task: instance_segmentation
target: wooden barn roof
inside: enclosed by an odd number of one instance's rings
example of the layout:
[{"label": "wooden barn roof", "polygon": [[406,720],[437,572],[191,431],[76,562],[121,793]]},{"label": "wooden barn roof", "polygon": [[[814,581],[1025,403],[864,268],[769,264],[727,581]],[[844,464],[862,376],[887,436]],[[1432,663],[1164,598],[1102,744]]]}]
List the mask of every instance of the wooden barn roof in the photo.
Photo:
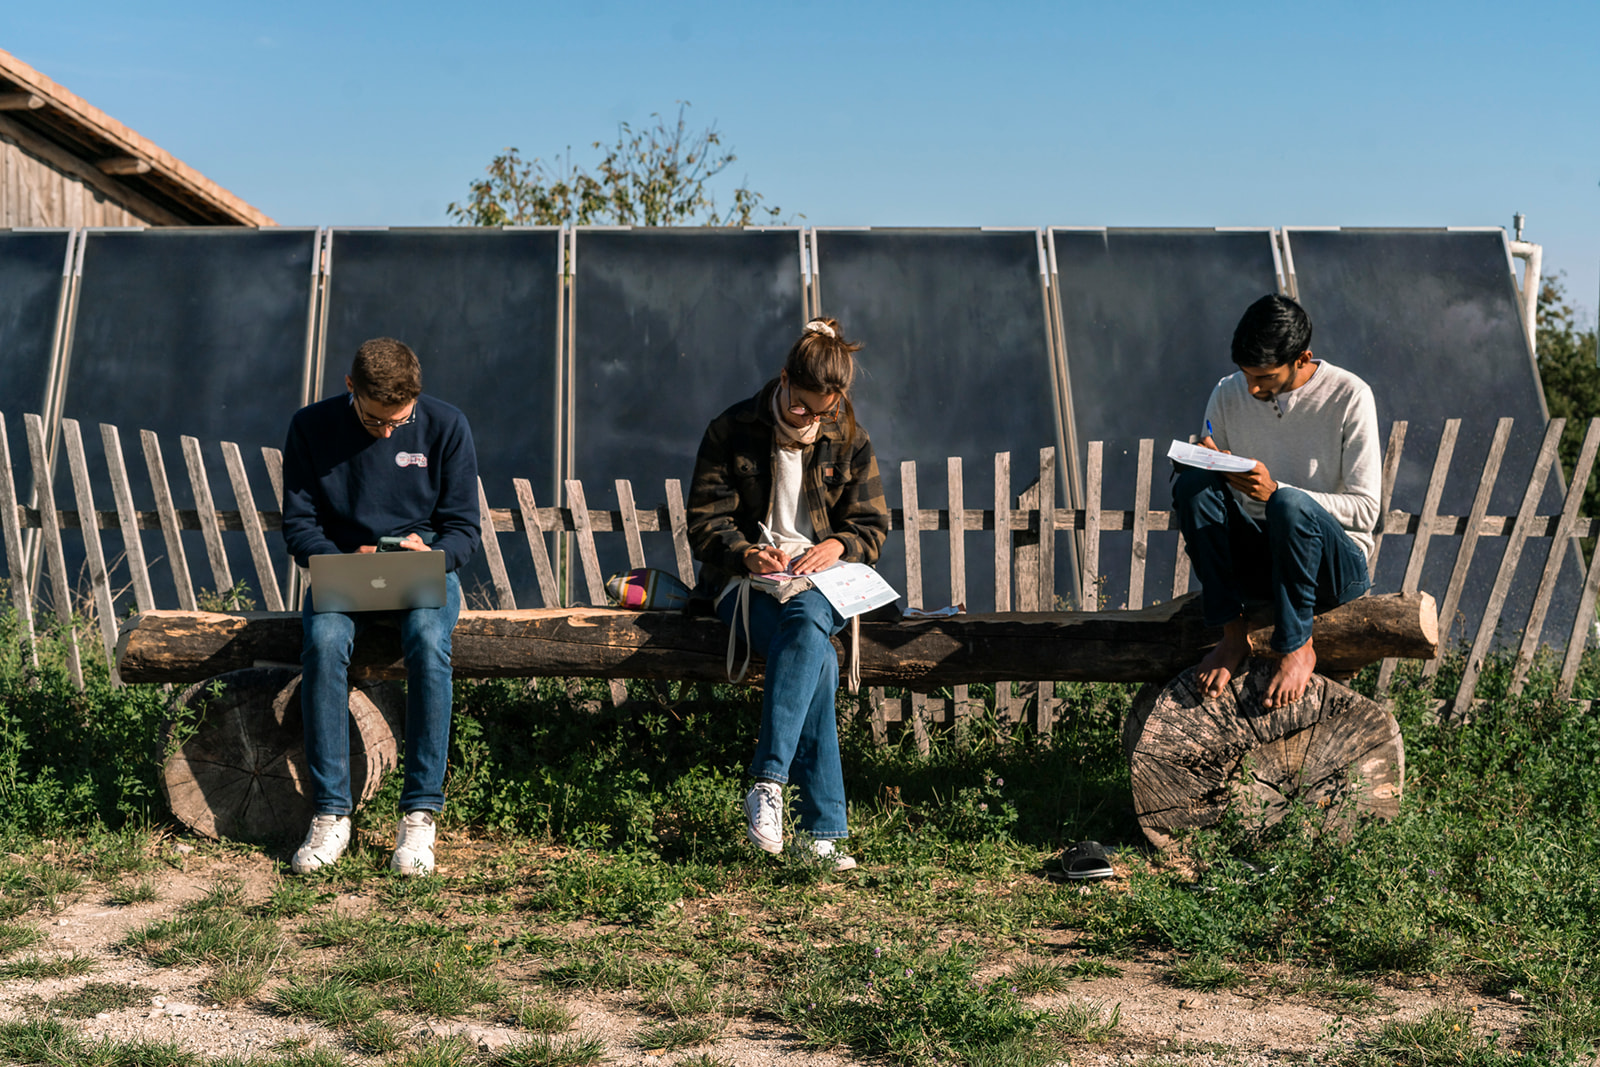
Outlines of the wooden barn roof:
[{"label": "wooden barn roof", "polygon": [[275,225],[270,217],[7,52],[0,50],[0,132],[48,163],[75,176],[155,225]]}]

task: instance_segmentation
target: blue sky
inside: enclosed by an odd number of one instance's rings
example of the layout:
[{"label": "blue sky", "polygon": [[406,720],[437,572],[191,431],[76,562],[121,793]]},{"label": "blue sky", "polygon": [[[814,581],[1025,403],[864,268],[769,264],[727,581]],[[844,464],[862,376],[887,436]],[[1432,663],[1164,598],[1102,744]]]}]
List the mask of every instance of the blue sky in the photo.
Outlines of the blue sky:
[{"label": "blue sky", "polygon": [[443,225],[447,206],[505,145],[539,157],[613,137],[619,120],[638,125],[688,99],[693,122],[715,122],[738,155],[724,192],[743,177],[770,202],[817,225],[1506,225],[1517,210],[1592,321],[1600,266],[1600,4],[1558,1],[1535,6],[1470,3],[1169,4],[748,3],[424,4],[411,3],[137,4],[59,0],[0,13],[0,45],[286,224]]}]

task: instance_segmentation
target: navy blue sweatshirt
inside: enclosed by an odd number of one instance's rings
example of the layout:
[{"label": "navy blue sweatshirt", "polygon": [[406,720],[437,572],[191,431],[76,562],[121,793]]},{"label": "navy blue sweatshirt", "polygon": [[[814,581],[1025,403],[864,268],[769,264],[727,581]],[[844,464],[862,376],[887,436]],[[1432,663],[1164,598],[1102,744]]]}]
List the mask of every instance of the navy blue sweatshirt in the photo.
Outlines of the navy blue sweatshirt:
[{"label": "navy blue sweatshirt", "polygon": [[361,424],[348,394],[341,394],[300,409],[292,418],[284,451],[283,535],[290,553],[304,567],[310,555],[352,552],[385,536],[403,537],[415,531],[445,554],[448,572],[461,568],[477,550],[481,538],[475,449],[467,419],[457,408],[424,394],[416,401],[414,422],[393,430],[388,439],[373,437]]}]

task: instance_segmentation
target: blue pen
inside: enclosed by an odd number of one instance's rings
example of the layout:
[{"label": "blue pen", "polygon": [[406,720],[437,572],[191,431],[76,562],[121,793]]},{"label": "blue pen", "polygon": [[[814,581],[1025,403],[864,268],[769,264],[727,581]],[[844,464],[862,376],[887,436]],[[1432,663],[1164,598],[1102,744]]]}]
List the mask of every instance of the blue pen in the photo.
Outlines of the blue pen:
[{"label": "blue pen", "polygon": [[1209,419],[1207,419],[1205,425],[1206,431],[1206,435],[1209,439],[1213,437],[1212,425]]}]

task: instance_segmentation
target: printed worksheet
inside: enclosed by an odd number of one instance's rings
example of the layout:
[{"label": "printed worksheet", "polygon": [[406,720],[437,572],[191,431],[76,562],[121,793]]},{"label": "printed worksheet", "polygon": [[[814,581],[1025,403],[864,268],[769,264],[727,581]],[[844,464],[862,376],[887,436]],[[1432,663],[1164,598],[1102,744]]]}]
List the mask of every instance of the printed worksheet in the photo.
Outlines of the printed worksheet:
[{"label": "printed worksheet", "polygon": [[844,618],[849,618],[869,611],[897,600],[900,596],[885,579],[870,567],[859,563],[839,563],[825,570],[808,575],[815,586]]},{"label": "printed worksheet", "polygon": [[1253,459],[1237,456],[1181,441],[1173,440],[1166,456],[1174,461],[1189,466],[1221,472],[1236,472],[1241,473],[1253,470],[1257,461]]}]

